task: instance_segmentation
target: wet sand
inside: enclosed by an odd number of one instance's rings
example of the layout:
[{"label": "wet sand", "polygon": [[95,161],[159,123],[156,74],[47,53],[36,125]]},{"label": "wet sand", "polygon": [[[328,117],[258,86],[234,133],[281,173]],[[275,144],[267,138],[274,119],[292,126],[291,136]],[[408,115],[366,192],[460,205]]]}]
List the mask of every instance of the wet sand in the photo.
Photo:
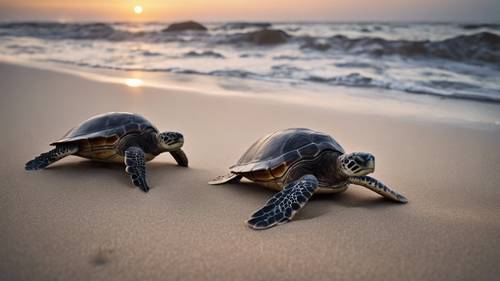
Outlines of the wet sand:
[{"label": "wet sand", "polygon": [[[131,87],[88,80],[65,74],[0,63],[0,113],[1,117],[0,206],[0,280],[495,280],[500,274],[498,263],[500,256],[500,172],[500,128],[494,126],[403,118],[338,111],[325,108],[240,97],[214,96],[171,90]],[[411,200],[407,205],[396,204],[360,187],[352,186],[344,194],[316,196],[291,223],[263,231],[253,231],[243,222],[274,193],[250,183],[209,186],[207,180],[224,173],[255,140],[274,130],[289,127],[307,127],[332,134],[347,151],[369,151],[377,157],[375,176]],[[49,148],[48,144],[88,117],[108,111],[128,111],[142,114],[155,123],[160,130],[178,130],[185,135],[185,150],[190,160],[190,169],[178,167],[169,155],[162,155],[148,164],[148,178],[152,189],[147,195],[132,186],[122,166],[97,163],[71,156],[39,172],[24,172],[24,163]]]}]

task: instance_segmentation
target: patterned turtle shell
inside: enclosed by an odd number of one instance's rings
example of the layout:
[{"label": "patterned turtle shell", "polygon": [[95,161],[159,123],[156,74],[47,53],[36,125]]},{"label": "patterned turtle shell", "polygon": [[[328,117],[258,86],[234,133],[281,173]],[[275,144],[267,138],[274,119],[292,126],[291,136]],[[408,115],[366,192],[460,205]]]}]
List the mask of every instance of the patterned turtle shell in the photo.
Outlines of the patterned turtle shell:
[{"label": "patterned turtle shell", "polygon": [[[151,124],[148,120],[141,116],[136,114],[123,112],[114,112],[95,116],[83,122],[68,132],[58,141],[51,143],[51,145],[55,145],[67,143],[77,143],[81,146],[77,155],[87,158],[99,160],[109,160],[116,157],[119,140],[127,135],[134,134],[139,135],[145,132],[153,132],[158,133],[157,128]],[[120,156],[116,161],[123,161]]]},{"label": "patterned turtle shell", "polygon": [[330,136],[326,134],[303,128],[294,128],[272,133],[260,139],[256,142],[245,152],[236,165],[230,167],[230,171],[237,174],[242,174],[258,181],[267,181],[281,178],[288,170],[292,166],[299,161],[318,157],[321,153],[327,150],[336,152],[340,155],[345,153],[343,148]]},{"label": "patterned turtle shell", "polygon": [[68,132],[59,140],[50,144],[53,145],[83,140],[88,140],[96,138],[103,138],[115,136],[122,137],[127,134],[134,132],[142,132],[150,128],[157,132],[158,131],[148,120],[141,116],[136,114],[124,112],[114,112],[95,116],[79,124]]}]

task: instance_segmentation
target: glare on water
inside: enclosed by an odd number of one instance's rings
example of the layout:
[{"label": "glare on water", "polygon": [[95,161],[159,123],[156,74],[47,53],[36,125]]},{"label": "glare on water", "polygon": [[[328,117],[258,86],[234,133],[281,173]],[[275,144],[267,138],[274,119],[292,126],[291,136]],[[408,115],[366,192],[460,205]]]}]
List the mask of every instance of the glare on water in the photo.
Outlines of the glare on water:
[{"label": "glare on water", "polygon": [[127,86],[132,87],[139,87],[143,85],[143,81],[141,79],[131,78],[126,78],[124,82]]}]

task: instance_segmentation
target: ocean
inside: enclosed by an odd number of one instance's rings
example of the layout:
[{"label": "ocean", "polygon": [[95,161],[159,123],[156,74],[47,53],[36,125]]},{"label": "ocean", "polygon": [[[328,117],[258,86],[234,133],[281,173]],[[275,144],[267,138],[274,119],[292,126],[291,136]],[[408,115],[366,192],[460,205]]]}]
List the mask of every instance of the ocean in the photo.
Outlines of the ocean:
[{"label": "ocean", "polygon": [[[329,87],[344,87],[392,90],[401,94],[416,95],[429,95],[444,98],[500,103],[500,24],[424,23],[224,23],[202,23],[208,28],[207,32],[164,32],[169,23],[97,23],[15,22],[2,22],[0,26],[0,56],[44,63],[53,63],[88,69],[99,69],[129,71],[162,72],[190,75],[228,77],[281,84],[305,86],[319,84]],[[270,38],[256,38],[256,32],[264,29],[276,31]]]}]

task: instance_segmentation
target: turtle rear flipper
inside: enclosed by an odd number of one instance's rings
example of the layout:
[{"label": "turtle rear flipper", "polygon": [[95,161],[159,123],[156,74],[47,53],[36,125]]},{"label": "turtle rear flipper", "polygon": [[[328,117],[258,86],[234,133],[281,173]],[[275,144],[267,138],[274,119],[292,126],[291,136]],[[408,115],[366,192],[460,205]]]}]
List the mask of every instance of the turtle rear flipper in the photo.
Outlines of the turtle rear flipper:
[{"label": "turtle rear flipper", "polygon": [[55,162],[67,156],[74,154],[78,151],[78,145],[70,144],[65,144],[61,145],[57,145],[53,150],[43,153],[32,160],[26,163],[25,169],[29,171],[42,169]]},{"label": "turtle rear flipper", "polygon": [[407,203],[408,199],[402,195],[395,191],[390,188],[380,181],[374,178],[367,176],[354,176],[349,178],[350,183],[359,185],[367,188],[383,196],[384,197],[400,203]]},{"label": "turtle rear flipper", "polygon": [[131,147],[124,151],[125,155],[124,161],[126,166],[126,171],[129,175],[134,185],[138,187],[145,192],[149,192],[149,187],[146,180],[145,156],[144,152],[141,148],[137,147]]},{"label": "turtle rear flipper", "polygon": [[319,183],[316,177],[310,174],[302,177],[300,179],[287,184],[282,191],[276,194],[266,202],[265,206],[253,214],[251,218],[247,222],[248,226],[254,229],[259,230],[266,229],[290,221],[297,212],[302,209],[312,196],[314,192],[318,187]]},{"label": "turtle rear flipper", "polygon": [[241,180],[242,176],[232,173],[230,173],[223,176],[219,176],[215,178],[208,182],[211,185],[218,185],[228,183],[237,183]]}]

